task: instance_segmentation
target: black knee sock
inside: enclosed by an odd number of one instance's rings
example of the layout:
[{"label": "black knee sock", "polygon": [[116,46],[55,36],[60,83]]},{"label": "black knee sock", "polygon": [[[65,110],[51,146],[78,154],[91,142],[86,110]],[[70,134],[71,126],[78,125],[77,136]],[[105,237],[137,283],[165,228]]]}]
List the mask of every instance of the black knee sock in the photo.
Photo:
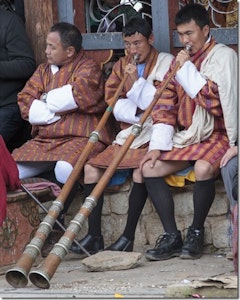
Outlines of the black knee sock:
[{"label": "black knee sock", "polygon": [[174,211],[174,203],[172,194],[170,188],[162,177],[151,177],[146,178],[146,176],[144,179],[148,193],[159,216],[165,231],[165,232],[172,233],[177,233],[177,228],[175,220]]},{"label": "black knee sock", "polygon": [[123,235],[127,238],[132,241],[134,240],[136,227],[140,216],[146,201],[147,197],[147,190],[145,184],[146,183],[133,183],[133,185],[129,198],[129,205],[127,221]]},{"label": "black knee sock", "polygon": [[[88,234],[94,236],[101,236],[101,219],[103,203],[104,199],[104,195],[102,194],[101,194],[97,202],[97,204],[93,209],[91,213],[89,214],[88,219]],[[84,187],[84,193],[85,197],[89,196],[96,185],[96,183],[92,183],[94,184],[85,184]]]},{"label": "black knee sock", "polygon": [[204,223],[212,204],[215,196],[215,181],[214,179],[210,179],[208,180],[200,181],[196,181],[194,188],[193,197],[194,212],[194,216],[193,220],[192,227],[196,229],[201,229],[204,227]]}]

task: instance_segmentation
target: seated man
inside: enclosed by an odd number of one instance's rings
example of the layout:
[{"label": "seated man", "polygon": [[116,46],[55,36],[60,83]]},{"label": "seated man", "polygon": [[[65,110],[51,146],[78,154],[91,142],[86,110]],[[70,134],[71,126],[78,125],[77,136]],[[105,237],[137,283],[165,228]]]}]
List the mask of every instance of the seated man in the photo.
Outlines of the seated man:
[{"label": "seated man", "polygon": [[[190,54],[182,49],[177,56],[174,64],[178,64],[179,68],[174,77],[170,82],[164,92],[160,95],[152,113],[153,121],[153,131],[149,145],[149,150],[140,165],[148,193],[154,205],[162,223],[165,233],[157,239],[155,248],[147,250],[146,258],[150,260],[164,260],[175,256],[179,256],[184,259],[193,259],[200,258],[203,250],[204,242],[204,224],[215,196],[215,179],[220,170],[220,162],[226,150],[234,145],[237,135],[237,54],[233,49],[222,44],[218,44],[210,34],[209,17],[207,12],[201,4],[190,4],[185,6],[176,14],[175,22],[180,40],[184,46],[189,45],[191,49]],[[177,226],[174,213],[174,203],[171,190],[164,180],[165,176],[176,172],[193,164],[196,181],[194,185],[193,200],[194,215],[193,220],[188,230],[184,243],[180,231]]]},{"label": "seated man", "polygon": [[[33,138],[17,149],[13,151],[13,158],[16,160],[20,179],[35,176],[54,171],[56,179],[60,186],[65,184],[75,165],[80,155],[87,143],[92,132],[96,127],[103,113],[107,107],[103,97],[104,88],[102,72],[96,62],[86,56],[82,47],[82,36],[78,28],[71,24],[62,22],[52,26],[47,36],[46,47],[47,62],[40,65],[26,84],[23,90],[18,94],[18,102],[23,118],[31,123],[33,127],[32,133]],[[112,128],[108,122],[99,135],[99,140],[95,145],[91,153],[90,157],[104,150],[106,146],[112,141]],[[64,223],[64,215],[73,199],[74,193],[71,193],[64,204],[64,208],[59,217],[59,221]]]},{"label": "seated man", "polygon": [[[121,58],[114,66],[112,72],[105,85],[105,98],[108,103],[111,101],[126,73],[128,74],[124,86],[114,107],[114,116],[120,123],[121,130],[116,137],[112,145],[95,157],[89,160],[85,166],[84,173],[84,182],[85,196],[89,196],[106,168],[110,165],[113,158],[118,152],[132,128],[132,124],[137,123],[140,119],[142,113],[149,105],[153,99],[153,95],[156,89],[155,85],[160,84],[172,61],[173,55],[166,53],[159,53],[152,45],[154,39],[151,28],[147,21],[137,17],[130,20],[123,29],[123,38],[127,54],[126,56]],[[126,170],[133,169],[133,186],[129,198],[129,207],[127,224],[122,236],[112,245],[107,249],[122,251],[133,251],[133,246],[136,226],[140,215],[147,199],[147,192],[138,167],[141,159],[147,151],[147,147],[151,131],[152,125],[151,116],[144,124],[142,132],[134,141],[118,167],[118,170]],[[103,202],[103,193],[98,200],[97,205],[90,214],[88,218],[88,234],[79,243],[92,254],[104,248],[104,243],[101,228],[101,217]],[[74,244],[72,244],[71,251],[82,254],[81,248]],[[136,62],[133,61],[135,56]]]}]

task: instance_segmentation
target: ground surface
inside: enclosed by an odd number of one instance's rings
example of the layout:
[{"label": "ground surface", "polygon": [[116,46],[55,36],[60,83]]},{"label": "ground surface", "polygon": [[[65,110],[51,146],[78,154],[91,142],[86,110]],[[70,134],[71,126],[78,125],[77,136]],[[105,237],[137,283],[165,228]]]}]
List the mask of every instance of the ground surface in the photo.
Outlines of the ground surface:
[{"label": "ground surface", "polygon": [[[233,266],[232,261],[221,255],[203,255],[199,260],[182,260],[179,258],[175,258],[165,261],[160,261],[150,262],[143,256],[136,267],[132,269],[117,271],[91,272],[87,271],[78,256],[74,254],[68,254],[59,265],[51,279],[49,289],[40,289],[35,286],[29,281],[27,286],[23,288],[14,288],[6,281],[4,272],[11,267],[4,267],[0,269],[0,297],[4,299],[87,299],[96,298],[101,299],[126,298],[144,299],[179,298],[194,298],[193,295],[208,298],[236,298],[238,293],[238,289],[227,289],[220,287],[209,287],[206,289],[196,289],[188,291],[187,287],[195,280],[200,280],[220,275],[227,277],[233,274]],[[39,257],[37,262],[42,261]]]}]

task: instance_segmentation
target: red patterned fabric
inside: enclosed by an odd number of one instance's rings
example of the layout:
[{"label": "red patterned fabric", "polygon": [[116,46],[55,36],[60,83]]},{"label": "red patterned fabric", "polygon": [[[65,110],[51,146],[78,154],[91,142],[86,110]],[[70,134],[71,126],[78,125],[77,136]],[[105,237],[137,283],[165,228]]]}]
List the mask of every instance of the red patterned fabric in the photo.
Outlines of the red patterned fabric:
[{"label": "red patterned fabric", "polygon": [[12,190],[19,189],[20,187],[20,183],[18,171],[16,164],[14,160],[6,147],[6,146],[2,137],[1,135],[0,138],[0,192],[1,190],[0,197],[0,225],[1,227],[6,215],[7,191],[8,190]]},{"label": "red patterned fabric", "polygon": [[[143,147],[136,149],[128,149],[125,155],[118,166],[117,165],[117,169],[133,169],[138,168],[140,163],[144,156],[147,152],[148,148],[147,144],[145,147]],[[93,166],[105,169],[111,164],[113,160],[118,154],[121,146],[120,146],[116,144],[115,145],[111,145],[107,147],[104,151],[100,153],[95,157],[91,158],[87,163]]]}]

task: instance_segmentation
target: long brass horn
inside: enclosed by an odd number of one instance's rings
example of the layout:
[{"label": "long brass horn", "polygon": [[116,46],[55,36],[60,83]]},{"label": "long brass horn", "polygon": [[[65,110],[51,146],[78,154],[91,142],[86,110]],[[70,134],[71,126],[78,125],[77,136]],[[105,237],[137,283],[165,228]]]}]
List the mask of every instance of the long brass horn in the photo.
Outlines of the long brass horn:
[{"label": "long brass horn", "polygon": [[[53,201],[52,205],[49,210],[48,213],[40,224],[39,227],[30,243],[26,246],[22,255],[13,268],[9,269],[6,273],[5,277],[8,283],[14,287],[17,288],[25,287],[28,283],[28,275],[33,264],[40,253],[45,241],[50,233],[55,222],[60,213],[63,208],[63,205],[71,191],[74,184],[78,179],[86,161],[87,161],[89,155],[97,141],[99,137],[99,133],[105,125],[108,119],[112,112],[114,106],[117,101],[127,79],[128,75],[126,72],[118,88],[115,93],[113,98],[111,102],[106,109],[95,130],[91,133],[88,141],[85,147],[71,173],[63,187],[58,197]],[[138,55],[135,55],[133,59],[134,64],[138,59]]]},{"label": "long brass horn", "polygon": [[117,167],[128,150],[135,138],[140,134],[143,124],[150,114],[158,99],[168,84],[175,74],[179,67],[179,63],[176,63],[172,71],[169,73],[167,78],[162,85],[156,92],[153,100],[147,109],[146,109],[138,123],[134,125],[132,131],[120,149],[118,153],[113,159],[111,163],[106,170],[89,196],[85,200],[79,211],[69,225],[64,234],[60,239],[58,243],[55,244],[52,250],[46,258],[40,268],[30,272],[29,277],[32,283],[36,286],[43,289],[48,289],[50,286],[50,281],[62,260],[67,254],[76,236],[81,229],[84,222],[91,212],[97,203],[98,199],[106,187],[110,179],[113,175]]}]

